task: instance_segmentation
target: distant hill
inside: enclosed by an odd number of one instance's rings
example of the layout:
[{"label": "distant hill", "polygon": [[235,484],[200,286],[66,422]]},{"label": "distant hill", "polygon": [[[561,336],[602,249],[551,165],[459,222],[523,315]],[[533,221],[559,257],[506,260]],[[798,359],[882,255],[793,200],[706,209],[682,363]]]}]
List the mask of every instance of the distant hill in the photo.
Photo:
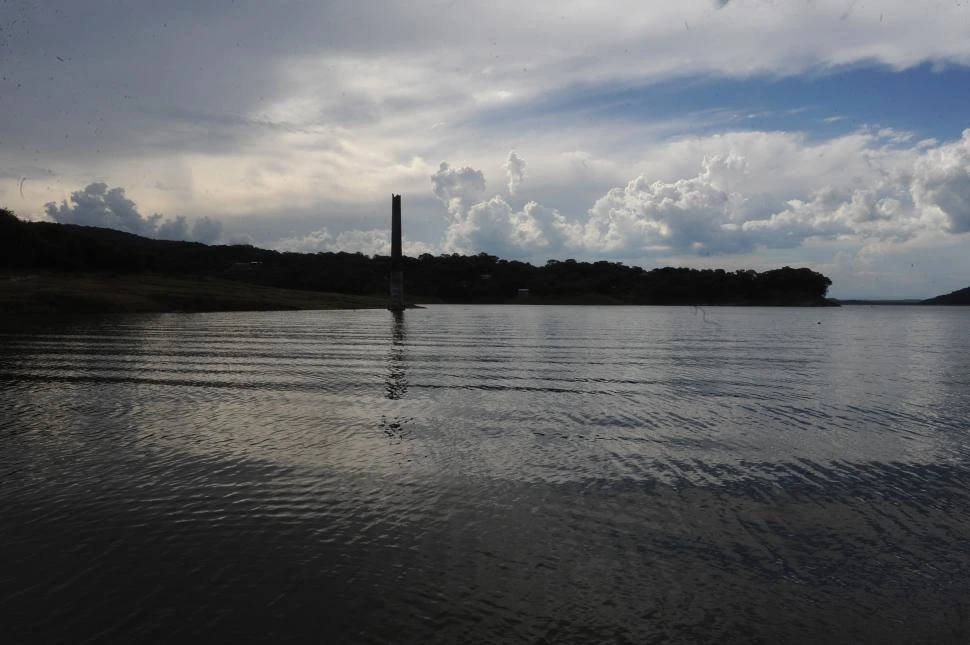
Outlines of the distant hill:
[{"label": "distant hill", "polygon": [[898,300],[890,299],[838,299],[839,304],[844,305],[894,306],[909,305],[917,305],[923,302],[921,299],[902,299]]},{"label": "distant hill", "polygon": [[[404,258],[405,295],[412,302],[472,303],[601,304],[824,306],[834,304],[825,297],[832,280],[810,269],[785,267],[769,271],[674,268],[645,269],[610,261],[580,262],[573,259],[549,260],[543,267],[481,253],[471,256],[448,254]],[[388,291],[389,257],[353,253],[289,253],[262,249],[247,245],[218,245],[149,239],[110,229],[49,223],[23,223],[11,213],[0,208],[0,270],[59,272],[67,274],[151,274],[178,277],[192,276],[221,279],[267,287],[383,297]]]},{"label": "distant hill", "polygon": [[947,294],[941,295],[922,301],[921,304],[934,305],[970,305],[970,286]]}]

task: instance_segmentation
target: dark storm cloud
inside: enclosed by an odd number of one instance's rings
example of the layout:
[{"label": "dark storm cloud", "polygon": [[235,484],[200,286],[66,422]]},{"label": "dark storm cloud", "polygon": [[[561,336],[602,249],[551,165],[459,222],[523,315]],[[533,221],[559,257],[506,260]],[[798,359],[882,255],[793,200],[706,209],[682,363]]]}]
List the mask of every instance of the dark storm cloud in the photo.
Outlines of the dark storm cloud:
[{"label": "dark storm cloud", "polygon": [[[318,3],[237,1],[205,2],[131,0],[126,2],[3,2],[0,7],[2,73],[0,79],[1,143],[41,155],[55,151],[59,159],[94,151],[138,154],[140,146],[172,142],[173,146],[220,151],[252,136],[254,130],[299,128],[306,124],[281,124],[247,118],[287,94],[295,81],[287,76],[286,63],[329,51],[376,56],[383,50],[402,49],[432,27],[404,7],[359,6],[349,2]],[[347,111],[343,102],[338,105],[347,119],[356,119],[377,109],[361,96],[358,110]],[[186,137],[185,129],[197,128]]]},{"label": "dark storm cloud", "polygon": [[191,238],[196,241],[208,244],[212,244],[220,239],[222,232],[222,225],[220,221],[209,217],[204,217],[195,221],[192,227]]},{"label": "dark storm cloud", "polygon": [[[0,4],[0,61],[0,143],[39,165],[82,160],[95,153],[108,157],[144,155],[145,148],[221,153],[236,150],[267,129],[329,124],[361,126],[384,122],[387,116],[419,112],[427,104],[461,107],[478,93],[510,90],[509,96],[526,96],[539,86],[566,87],[596,79],[627,78],[631,75],[630,54],[615,55],[616,36],[609,31],[619,10],[634,14],[630,7],[604,6],[582,12],[582,21],[575,11],[551,12],[526,5],[502,12],[491,3],[400,3],[387,0],[311,2],[239,0],[90,2],[9,0]],[[777,43],[748,53],[753,39],[740,30],[727,32],[715,51],[686,42],[678,28],[676,38],[664,36],[667,23],[630,19],[630,24],[644,23],[634,42],[652,44],[640,54],[659,62],[647,76],[717,71],[731,74],[731,60],[748,76],[752,59],[782,73],[800,65],[818,66],[820,58],[811,51],[829,52],[837,45],[802,29],[792,34],[793,47],[800,52],[799,37],[812,38],[807,55],[793,56]],[[899,66],[921,61],[942,40],[934,34],[908,46],[885,47],[853,45],[853,51],[887,51],[887,62]],[[282,124],[253,117],[292,98],[319,104],[301,115],[311,123]],[[413,75],[382,78],[381,72],[400,63]],[[837,51],[832,58],[843,65],[854,56]],[[877,40],[889,37],[882,28],[871,34]],[[369,82],[357,87],[354,81],[369,75]],[[571,46],[591,52],[580,56],[572,52]],[[728,0],[713,0],[716,8],[726,7]],[[768,11],[732,5],[731,10]],[[642,17],[656,13],[646,6]],[[685,57],[695,62],[684,68]]]},{"label": "dark storm cloud", "polygon": [[173,219],[163,223],[158,227],[156,235],[158,239],[171,240],[185,240],[189,239],[189,227],[187,218],[184,216],[178,216]]},{"label": "dark storm cloud", "polygon": [[56,151],[58,159],[95,152],[139,154],[141,146],[171,141],[187,147],[221,149],[274,124],[255,122],[244,117],[285,92],[286,81],[279,68],[294,53],[308,53],[321,46],[311,34],[316,21],[297,5],[232,2],[204,3],[135,1],[122,3],[3,3],[0,24],[4,24],[3,72],[0,76],[0,110],[7,118],[0,119],[0,143],[42,156]]}]

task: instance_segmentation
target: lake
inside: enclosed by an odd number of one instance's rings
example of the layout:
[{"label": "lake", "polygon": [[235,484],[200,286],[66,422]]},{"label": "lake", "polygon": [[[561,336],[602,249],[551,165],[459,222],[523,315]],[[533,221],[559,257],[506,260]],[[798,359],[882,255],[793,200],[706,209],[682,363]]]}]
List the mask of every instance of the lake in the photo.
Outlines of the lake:
[{"label": "lake", "polygon": [[826,309],[650,307],[431,306],[395,317],[387,310],[139,315],[3,322],[0,326],[0,636],[2,642],[352,642],[357,643],[970,642],[970,308],[848,306]]}]

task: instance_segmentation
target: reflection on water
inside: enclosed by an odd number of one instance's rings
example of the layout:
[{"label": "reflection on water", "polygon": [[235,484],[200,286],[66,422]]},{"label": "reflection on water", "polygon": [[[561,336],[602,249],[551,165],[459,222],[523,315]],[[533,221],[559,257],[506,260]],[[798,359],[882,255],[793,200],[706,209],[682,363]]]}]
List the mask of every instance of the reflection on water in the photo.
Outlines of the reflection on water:
[{"label": "reflection on water", "polygon": [[[406,336],[404,316],[404,311],[396,310],[390,312],[393,320],[392,333],[392,340],[387,359],[388,373],[386,384],[386,398],[393,400],[402,399],[407,393],[407,378],[404,347]],[[401,419],[397,417],[390,420],[383,416],[381,422],[384,433],[391,439],[402,439],[406,437],[407,430]]]},{"label": "reflection on water", "polygon": [[403,311],[390,311],[393,318],[392,335],[392,340],[387,359],[388,373],[386,390],[388,399],[399,399],[407,394],[407,378],[405,362],[406,358],[405,353],[406,329]]},{"label": "reflection on water", "polygon": [[0,327],[0,624],[2,642],[170,641],[497,642],[966,642],[970,634],[970,474],[968,434],[970,413],[970,311],[940,308],[843,308],[839,310],[707,309],[706,317],[685,308],[448,307],[391,314],[383,311],[130,316]]}]

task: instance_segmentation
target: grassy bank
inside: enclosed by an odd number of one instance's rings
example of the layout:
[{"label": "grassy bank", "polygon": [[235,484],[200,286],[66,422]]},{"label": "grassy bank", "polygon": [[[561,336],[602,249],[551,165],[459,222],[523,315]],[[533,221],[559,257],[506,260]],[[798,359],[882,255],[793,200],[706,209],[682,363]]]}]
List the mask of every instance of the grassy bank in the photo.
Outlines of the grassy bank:
[{"label": "grassy bank", "polygon": [[381,308],[387,304],[384,298],[272,288],[207,277],[178,277],[149,274],[119,275],[96,274],[30,273],[0,272],[0,314],[66,313],[246,311]]}]

